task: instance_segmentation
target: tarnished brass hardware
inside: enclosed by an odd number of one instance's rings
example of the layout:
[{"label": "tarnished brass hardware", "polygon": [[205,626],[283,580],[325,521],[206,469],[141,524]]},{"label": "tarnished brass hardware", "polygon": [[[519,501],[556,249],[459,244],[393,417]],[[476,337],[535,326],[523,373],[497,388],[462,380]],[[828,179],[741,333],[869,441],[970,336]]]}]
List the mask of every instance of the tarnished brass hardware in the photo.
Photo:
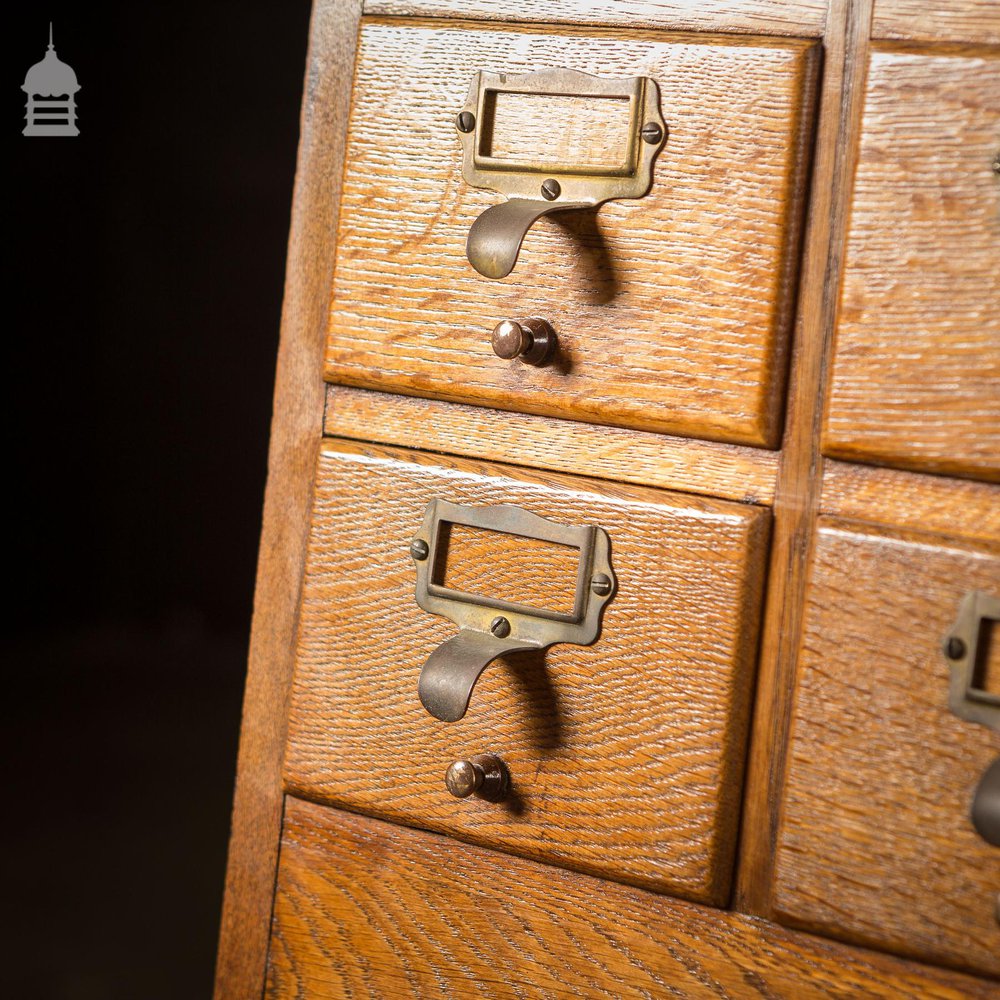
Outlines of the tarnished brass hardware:
[{"label": "tarnished brass hardware", "polygon": [[[959,717],[1000,731],[1000,697],[985,689],[984,680],[979,674],[983,632],[987,622],[1000,622],[1000,599],[975,589],[965,594],[960,604],[956,622],[944,640],[943,651],[951,666],[949,693],[949,708]],[[978,834],[990,844],[1000,847],[1000,757],[983,772],[973,798],[970,818]]]},{"label": "tarnished brass hardware", "polygon": [[965,594],[960,604],[957,619],[943,641],[943,651],[950,664],[949,709],[960,718],[1000,731],[1000,697],[985,689],[979,676],[981,639],[984,622],[1000,622],[1000,599],[982,591],[974,590]]},{"label": "tarnished brass hardware", "polygon": [[[659,109],[659,87],[651,78],[603,79],[573,70],[559,69],[518,75],[481,71],[473,77],[465,106],[455,120],[463,146],[463,175],[468,184],[507,195],[508,201],[485,210],[471,226],[466,247],[467,259],[480,274],[498,280],[512,271],[526,232],[538,218],[553,212],[594,208],[607,200],[642,198],[651,187],[653,161],[666,140],[667,130]],[[628,102],[627,139],[615,162],[607,165],[573,162],[562,147],[521,160],[494,156],[488,132],[493,126],[492,112],[497,94],[527,94],[545,97],[577,97]]]},{"label": "tarnished brass hardware", "polygon": [[992,162],[992,170],[996,175],[1000,176],[1000,151],[995,156]]},{"label": "tarnished brass hardware", "polygon": [[[556,643],[591,644],[599,637],[601,611],[614,594],[615,580],[610,561],[610,542],[606,531],[596,526],[569,526],[552,521],[512,504],[487,507],[463,506],[436,498],[428,503],[423,523],[410,546],[416,566],[415,602],[425,611],[447,618],[460,627],[458,634],[444,641],[430,656],[421,670],[418,686],[419,699],[430,714],[443,721],[454,722],[464,717],[476,682],[488,663],[507,653],[529,650],[541,651]],[[442,524],[462,525],[505,534],[510,534],[578,549],[579,555],[573,610],[569,612],[552,611],[452,589],[435,581]],[[592,584],[599,577],[608,581],[606,592],[597,593]],[[428,555],[423,559],[413,553],[423,551],[420,541],[426,544]]]},{"label": "tarnished brass hardware", "polygon": [[518,358],[525,363],[540,367],[548,363],[555,354],[557,347],[557,338],[555,333],[546,321],[538,318],[528,318],[517,321],[503,319],[493,330],[491,342],[494,353],[499,357],[506,360]]},{"label": "tarnished brass hardware", "polygon": [[446,771],[445,782],[448,791],[457,798],[466,798],[474,794],[478,797],[491,802],[500,802],[507,796],[510,785],[509,772],[501,759],[494,754],[481,754],[453,762]]},{"label": "tarnished brass hardware", "polygon": [[1000,847],[1000,757],[983,773],[975,793],[971,813],[972,823],[981,837],[993,846]]}]

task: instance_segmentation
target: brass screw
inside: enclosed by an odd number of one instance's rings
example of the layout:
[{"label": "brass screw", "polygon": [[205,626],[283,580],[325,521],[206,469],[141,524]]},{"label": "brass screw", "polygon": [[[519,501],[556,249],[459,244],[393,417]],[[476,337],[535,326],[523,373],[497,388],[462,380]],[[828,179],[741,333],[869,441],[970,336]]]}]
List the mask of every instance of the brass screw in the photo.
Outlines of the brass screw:
[{"label": "brass screw", "polygon": [[641,136],[644,141],[650,144],[655,144],[660,142],[663,137],[663,130],[659,124],[655,122],[649,122],[644,125],[641,131]]},{"label": "brass screw", "polygon": [[606,574],[602,573],[598,573],[591,579],[591,588],[593,593],[598,596],[605,596],[611,592],[612,586],[612,579]]},{"label": "brass screw", "polygon": [[966,646],[963,640],[954,636],[947,639],[945,646],[945,654],[949,659],[958,660],[965,656],[966,650]]},{"label": "brass screw", "polygon": [[410,543],[410,555],[416,560],[421,561],[427,558],[429,553],[429,546],[425,540],[417,538]]},{"label": "brass screw", "polygon": [[551,178],[544,181],[541,186],[541,193],[546,200],[554,200],[558,198],[561,192],[561,186],[556,180]]},{"label": "brass screw", "polygon": [[476,122],[475,115],[467,110],[459,113],[456,119],[456,126],[461,133],[471,133],[475,127]]},{"label": "brass screw", "polygon": [[995,174],[1000,175],[1000,152],[998,152],[994,158],[992,164],[992,169]]},{"label": "brass screw", "polygon": [[493,635],[499,638],[505,638],[510,634],[511,628],[509,621],[504,617],[498,615],[491,623],[490,630]]}]

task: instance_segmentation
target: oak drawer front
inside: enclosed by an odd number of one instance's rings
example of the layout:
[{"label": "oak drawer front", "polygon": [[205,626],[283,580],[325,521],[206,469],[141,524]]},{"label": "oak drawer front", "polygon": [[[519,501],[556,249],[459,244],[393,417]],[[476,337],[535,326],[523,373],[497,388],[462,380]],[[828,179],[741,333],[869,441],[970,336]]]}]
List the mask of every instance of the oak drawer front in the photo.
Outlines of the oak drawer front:
[{"label": "oak drawer front", "polygon": [[[786,353],[794,290],[799,225],[811,135],[817,46],[800,40],[762,40],[605,30],[365,20],[361,35],[342,198],[326,369],[329,381],[541,414],[756,445],[778,445]],[[475,219],[504,196],[465,184],[456,121],[474,74],[481,69],[520,72],[563,67],[610,79],[644,75],[656,79],[669,136],[656,161],[652,189],[642,199],[607,202],[598,213],[566,212],[541,219],[529,230],[514,271],[501,281],[483,278],[465,260],[466,238]],[[501,319],[540,316],[554,325],[561,349],[555,361],[543,369],[495,356],[489,334]],[[504,140],[511,146],[544,142],[536,104],[530,110],[509,109]],[[578,124],[586,147],[592,120],[582,105],[560,119]]]},{"label": "oak drawer front", "polygon": [[652,997],[775,998],[865,997],[904,1000],[989,997],[992,987],[983,981],[792,932],[751,917],[721,912],[458,843],[446,838],[286,798],[265,995],[271,998],[393,997],[529,997],[648,998]]},{"label": "oak drawer front", "polygon": [[1000,53],[960,56],[890,50],[872,54],[824,436],[824,453],[847,459],[996,480],[1000,477],[1000,180],[990,165],[1000,153]]},{"label": "oak drawer front", "polygon": [[1000,975],[1000,928],[995,913],[1000,885],[1000,851],[979,837],[970,822],[970,806],[982,773],[1000,753],[1000,733],[957,717],[948,708],[950,666],[941,645],[954,623],[962,596],[975,589],[1000,597],[1000,550],[995,547],[974,547],[925,535],[894,534],[844,522],[825,522],[818,532],[801,653],[789,769],[780,826],[774,907],[782,918],[808,928],[929,961]]},{"label": "oak drawer front", "polygon": [[[286,789],[294,794],[589,872],[718,904],[727,898],[738,815],[749,694],[754,671],[761,585],[770,516],[764,509],[654,490],[340,442],[326,442],[320,456],[285,762]],[[479,507],[512,504],[562,524],[601,526],[609,536],[618,589],[604,611],[602,633],[593,646],[554,644],[545,654],[521,653],[492,662],[477,682],[466,717],[450,724],[431,717],[417,698],[418,673],[432,652],[459,630],[449,620],[425,613],[414,603],[415,571],[409,548],[431,499]],[[573,592],[557,559],[530,553],[526,582],[506,568],[516,555],[513,536],[489,534],[450,544],[444,576],[476,591],[555,606]],[[510,769],[514,792],[503,804],[449,796],[443,778],[449,763],[480,753],[496,753]]]}]

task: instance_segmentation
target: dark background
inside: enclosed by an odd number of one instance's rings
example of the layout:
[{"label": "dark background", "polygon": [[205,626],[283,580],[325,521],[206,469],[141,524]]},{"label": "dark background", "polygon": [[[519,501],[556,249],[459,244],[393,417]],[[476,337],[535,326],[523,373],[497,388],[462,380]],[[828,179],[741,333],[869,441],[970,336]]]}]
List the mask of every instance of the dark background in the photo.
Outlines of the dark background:
[{"label": "dark background", "polygon": [[[6,16],[8,207],[13,322],[7,328],[5,459],[7,468],[8,624],[1,635],[7,819],[3,826],[4,944],[3,996],[20,998],[193,998],[210,996],[221,901],[261,505],[310,5],[245,1],[219,4],[33,4]],[[50,19],[58,56],[77,71],[79,138],[24,138],[24,73],[45,54]]]}]

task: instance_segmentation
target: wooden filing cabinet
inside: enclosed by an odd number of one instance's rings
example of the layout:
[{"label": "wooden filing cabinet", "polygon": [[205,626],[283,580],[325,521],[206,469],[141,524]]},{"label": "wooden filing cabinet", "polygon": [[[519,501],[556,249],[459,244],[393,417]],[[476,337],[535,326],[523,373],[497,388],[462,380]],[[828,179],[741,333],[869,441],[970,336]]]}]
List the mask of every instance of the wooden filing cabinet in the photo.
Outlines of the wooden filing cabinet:
[{"label": "wooden filing cabinet", "polygon": [[[933,19],[917,0],[731,0],[715,4],[472,0],[321,0],[314,9],[291,237],[267,498],[215,996],[770,996],[987,997],[1000,990],[1000,852],[973,826],[994,806],[985,776],[1000,752],[1000,486],[1000,9],[965,0]],[[505,194],[471,183],[463,149],[508,175],[560,179],[541,194],[557,203],[586,182],[652,163],[650,190],[585,209],[538,212],[506,277],[479,274],[468,231]],[[559,347],[538,366],[503,354],[493,325],[527,317],[547,320]],[[445,769],[477,754],[500,758],[509,784],[494,795],[449,795]],[[603,103],[572,88],[591,78],[642,82]],[[424,663],[464,710],[436,711]],[[563,71],[563,90],[532,92],[523,74]],[[634,109],[653,92],[665,130],[646,129]],[[493,91],[476,104],[478,72],[495,72]]]}]

